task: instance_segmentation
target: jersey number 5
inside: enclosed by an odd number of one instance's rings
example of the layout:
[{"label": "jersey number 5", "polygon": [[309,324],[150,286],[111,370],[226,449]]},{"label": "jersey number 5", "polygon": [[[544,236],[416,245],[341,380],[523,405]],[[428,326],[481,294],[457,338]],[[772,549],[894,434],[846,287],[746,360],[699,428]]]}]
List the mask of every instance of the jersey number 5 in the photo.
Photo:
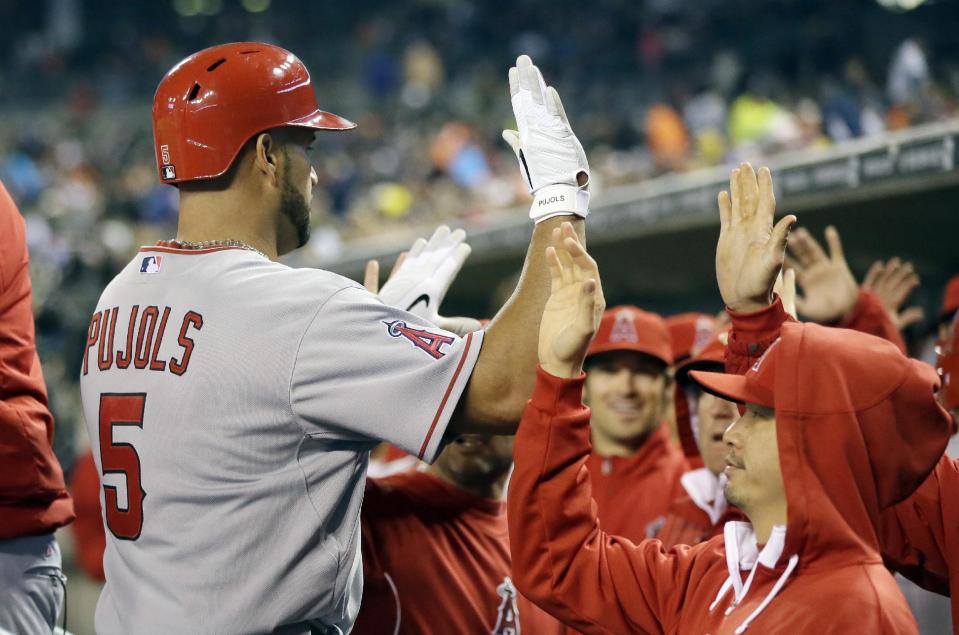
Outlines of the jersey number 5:
[{"label": "jersey number 5", "polygon": [[107,484],[104,478],[104,494],[107,526],[116,538],[126,540],[138,540],[143,522],[143,503],[146,493],[142,488],[140,460],[136,449],[129,443],[113,441],[114,429],[121,426],[134,426],[142,429],[146,393],[102,393],[100,397],[99,424],[99,440],[101,464],[104,477],[110,474],[123,474],[126,480],[127,502],[126,510],[119,507],[117,488]]}]

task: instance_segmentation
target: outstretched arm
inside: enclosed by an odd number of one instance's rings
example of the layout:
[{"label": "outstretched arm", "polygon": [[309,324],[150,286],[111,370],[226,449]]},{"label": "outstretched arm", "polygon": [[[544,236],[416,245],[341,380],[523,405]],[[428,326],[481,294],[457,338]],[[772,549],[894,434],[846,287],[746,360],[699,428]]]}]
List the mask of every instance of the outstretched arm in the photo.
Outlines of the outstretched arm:
[{"label": "outstretched arm", "polygon": [[509,74],[511,99],[519,130],[505,132],[504,137],[516,152],[521,173],[534,199],[530,214],[535,223],[522,274],[515,291],[487,328],[479,358],[457,412],[447,429],[450,434],[473,432],[500,434],[513,432],[534,386],[538,326],[550,293],[548,266],[543,254],[554,242],[575,236],[579,244],[584,242],[584,218],[588,212],[588,193],[589,169],[583,149],[572,130],[556,90],[546,85],[539,71],[527,56],[521,56]]},{"label": "outstretched arm", "polygon": [[624,539],[608,535],[600,528],[585,461],[589,453],[589,411],[582,403],[582,361],[600,319],[604,305],[595,264],[571,236],[565,236],[559,248],[548,250],[552,290],[540,324],[538,355],[540,363],[535,390],[523,416],[514,447],[515,466],[508,494],[508,516],[514,582],[523,594],[558,619],[583,633],[663,632],[669,630],[690,580],[693,557],[686,548],[665,553],[659,541],[649,540],[637,546]]}]

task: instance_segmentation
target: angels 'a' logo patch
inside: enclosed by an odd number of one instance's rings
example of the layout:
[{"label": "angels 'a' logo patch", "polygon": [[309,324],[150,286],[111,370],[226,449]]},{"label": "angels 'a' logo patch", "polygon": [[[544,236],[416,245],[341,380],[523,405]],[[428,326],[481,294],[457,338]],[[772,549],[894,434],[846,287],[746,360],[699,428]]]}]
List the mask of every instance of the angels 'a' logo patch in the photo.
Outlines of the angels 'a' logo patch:
[{"label": "angels 'a' logo patch", "polygon": [[451,344],[455,341],[454,337],[408,326],[403,320],[398,320],[384,323],[387,327],[389,335],[396,338],[403,337],[407,339],[417,348],[428,354],[435,359],[439,359],[447,355],[442,346]]},{"label": "angels 'a' logo patch", "polygon": [[521,635],[521,628],[519,618],[517,603],[517,592],[510,578],[507,576],[496,590],[501,599],[498,609],[497,621],[490,635]]}]

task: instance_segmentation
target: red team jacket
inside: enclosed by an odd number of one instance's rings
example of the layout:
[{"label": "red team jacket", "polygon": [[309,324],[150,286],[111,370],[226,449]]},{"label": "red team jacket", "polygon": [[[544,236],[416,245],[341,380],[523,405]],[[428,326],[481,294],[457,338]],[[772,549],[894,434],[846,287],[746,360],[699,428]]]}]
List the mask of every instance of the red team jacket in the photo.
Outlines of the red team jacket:
[{"label": "red team jacket", "polygon": [[61,467],[52,450],[53,418],[48,408],[47,395],[36,348],[24,221],[7,191],[0,182],[0,467],[0,539],[45,534],[69,523],[74,517],[72,502],[67,492]]},{"label": "red team jacket", "polygon": [[[906,358],[886,342],[854,332],[799,324],[782,325],[775,394],[779,450],[789,509],[785,531],[775,531],[761,553],[748,523],[728,523],[724,535],[695,546],[664,549],[657,539],[636,545],[604,531],[591,498],[591,477],[584,467],[589,445],[589,410],[581,404],[582,379],[561,380],[539,371],[536,389],[523,417],[516,440],[516,465],[508,493],[514,579],[520,591],[553,615],[585,633],[681,633],[718,635],[751,630],[758,633],[917,633],[915,622],[905,601],[879,555],[877,531],[881,509],[905,497],[924,479],[943,451],[952,427],[948,416],[931,398],[937,381],[931,368]],[[780,325],[785,317],[778,302],[766,311],[735,323],[730,355],[748,363],[750,355],[763,352],[748,335],[761,335],[770,321]]]},{"label": "red team jacket", "polygon": [[959,535],[959,463],[944,455],[930,476],[911,497],[885,513],[882,538],[883,553],[891,567],[925,589],[951,597],[953,633],[959,634]]},{"label": "red team jacket", "polygon": [[682,451],[671,442],[667,426],[661,425],[650,436],[635,454],[629,457],[604,457],[592,452],[585,461],[593,484],[593,497],[598,507],[599,518],[610,533],[638,542],[653,534],[662,522],[671,502],[676,485],[688,466]]},{"label": "red team jacket", "polygon": [[562,625],[516,592],[510,579],[510,558],[505,503],[476,497],[425,472],[412,470],[389,477],[368,480],[362,510],[362,550],[364,570],[364,591],[360,611],[352,633],[356,635],[408,634],[413,635],[557,635],[563,632]]}]

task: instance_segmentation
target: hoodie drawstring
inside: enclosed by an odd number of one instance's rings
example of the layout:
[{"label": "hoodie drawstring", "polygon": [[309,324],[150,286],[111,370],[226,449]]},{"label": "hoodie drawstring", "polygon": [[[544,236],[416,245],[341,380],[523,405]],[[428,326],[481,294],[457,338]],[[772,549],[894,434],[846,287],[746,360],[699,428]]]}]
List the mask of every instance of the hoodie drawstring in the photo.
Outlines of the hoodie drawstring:
[{"label": "hoodie drawstring", "polygon": [[772,601],[785,584],[788,578],[798,565],[798,554],[794,554],[789,560],[784,572],[779,578],[773,587],[760,604],[740,625],[735,631],[735,635],[742,635],[748,628],[750,624]]},{"label": "hoodie drawstring", "polygon": [[721,600],[733,585],[732,578],[729,576],[721,587],[718,594],[712,603],[709,607],[709,611],[712,612],[718,605]]}]

